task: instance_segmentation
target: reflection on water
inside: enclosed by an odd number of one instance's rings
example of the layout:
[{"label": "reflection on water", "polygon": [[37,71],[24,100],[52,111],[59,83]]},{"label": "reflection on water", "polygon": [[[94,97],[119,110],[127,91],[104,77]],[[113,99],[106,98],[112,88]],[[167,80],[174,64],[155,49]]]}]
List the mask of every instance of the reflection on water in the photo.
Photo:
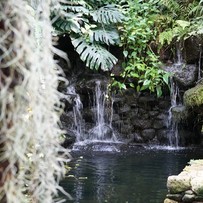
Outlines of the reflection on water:
[{"label": "reflection on water", "polygon": [[202,158],[203,152],[199,150],[185,150],[175,151],[139,149],[139,152],[129,153],[121,154],[123,153],[95,153],[83,154],[83,159],[79,160],[76,158],[82,155],[80,154],[75,155],[76,159],[75,163],[77,167],[68,174],[74,174],[76,178],[67,178],[62,181],[62,184],[66,191],[70,193],[74,199],[73,201],[68,200],[65,202],[82,203],[158,203],[162,203],[167,192],[166,185],[166,180],[169,175],[180,173],[183,168],[188,161],[193,158]]}]

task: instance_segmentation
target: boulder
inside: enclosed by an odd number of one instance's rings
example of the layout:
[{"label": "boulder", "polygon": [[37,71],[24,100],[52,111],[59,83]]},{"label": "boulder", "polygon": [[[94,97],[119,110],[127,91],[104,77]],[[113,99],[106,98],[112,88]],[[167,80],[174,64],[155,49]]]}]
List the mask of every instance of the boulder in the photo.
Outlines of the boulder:
[{"label": "boulder", "polygon": [[165,120],[154,120],[153,127],[155,129],[161,129],[167,127],[167,124]]},{"label": "boulder", "polygon": [[153,129],[146,129],[142,131],[142,138],[146,141],[152,140],[155,136],[155,130]]},{"label": "boulder", "polygon": [[184,94],[183,100],[184,98],[184,104],[187,106],[192,106],[190,107],[197,106],[201,106],[199,105],[203,104],[203,84],[199,83],[201,84],[199,84],[192,88],[187,90]]},{"label": "boulder", "polygon": [[185,120],[187,118],[188,114],[188,108],[187,110],[186,106],[182,105],[179,105],[172,107],[171,110],[173,118],[176,122],[180,122],[181,120]]},{"label": "boulder", "polygon": [[191,187],[194,192],[198,195],[199,195],[203,196],[203,176],[198,176],[193,178],[192,177],[191,183]]},{"label": "boulder", "polygon": [[192,63],[190,62],[194,63],[194,62],[199,60],[200,55],[201,47],[203,44],[203,39],[199,37],[191,36],[193,37],[191,37],[186,40],[185,40],[184,45],[184,49],[185,61],[188,63]]},{"label": "boulder", "polygon": [[151,120],[136,119],[133,121],[134,128],[135,127],[137,129],[147,129],[151,128]]},{"label": "boulder", "polygon": [[174,64],[175,65],[163,67],[164,70],[168,72],[173,74],[173,78],[178,82],[178,84],[184,87],[190,87],[195,84],[197,77],[197,69],[196,65],[192,64],[184,64],[178,65],[178,66]]},{"label": "boulder", "polygon": [[171,194],[180,193],[190,189],[191,185],[190,184],[190,176],[187,174],[183,175],[181,175],[175,176],[177,175],[169,176],[167,182],[167,187],[169,191]]},{"label": "boulder", "polygon": [[180,202],[176,201],[166,198],[164,201],[164,203],[178,203]]}]

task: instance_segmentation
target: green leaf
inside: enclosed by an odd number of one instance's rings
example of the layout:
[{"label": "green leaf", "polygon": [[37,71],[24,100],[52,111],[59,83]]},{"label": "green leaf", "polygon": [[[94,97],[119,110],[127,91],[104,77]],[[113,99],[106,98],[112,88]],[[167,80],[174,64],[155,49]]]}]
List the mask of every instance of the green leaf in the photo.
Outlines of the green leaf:
[{"label": "green leaf", "polygon": [[87,67],[91,68],[89,69],[94,69],[98,70],[100,68],[105,71],[110,70],[117,62],[117,58],[114,56],[104,48],[101,46],[97,44],[90,44],[85,41],[81,38],[74,38],[73,36],[71,37],[72,43],[73,45],[80,56],[81,60],[85,62],[86,62]]},{"label": "green leaf", "polygon": [[157,97],[160,97],[162,95],[162,91],[161,86],[158,86],[156,87]]},{"label": "green leaf", "polygon": [[117,31],[112,29],[107,29],[109,28],[105,29],[103,26],[103,28],[99,28],[95,29],[90,32],[90,42],[94,43],[95,41],[98,42],[104,43],[108,45],[114,45],[119,43],[120,42],[119,35]]},{"label": "green leaf", "polygon": [[168,86],[169,82],[169,74],[167,73],[163,75],[163,80]]},{"label": "green leaf", "polygon": [[132,83],[128,84],[131,86],[129,87],[135,88],[135,85]]},{"label": "green leaf", "polygon": [[132,73],[131,71],[130,76],[135,78],[139,78],[139,75],[137,73],[133,72]]},{"label": "green leaf", "polygon": [[144,81],[143,86],[149,86],[151,82],[151,81],[147,79],[145,80]]},{"label": "green leaf", "polygon": [[124,53],[123,54],[125,58],[128,56],[128,51],[126,50],[122,52]]},{"label": "green leaf", "polygon": [[188,21],[180,20],[176,20],[176,23],[184,29],[189,26],[190,26],[190,22]]},{"label": "green leaf", "polygon": [[125,17],[124,16],[114,5],[106,5],[91,13],[92,16],[94,21],[104,24],[118,23],[123,21]]}]

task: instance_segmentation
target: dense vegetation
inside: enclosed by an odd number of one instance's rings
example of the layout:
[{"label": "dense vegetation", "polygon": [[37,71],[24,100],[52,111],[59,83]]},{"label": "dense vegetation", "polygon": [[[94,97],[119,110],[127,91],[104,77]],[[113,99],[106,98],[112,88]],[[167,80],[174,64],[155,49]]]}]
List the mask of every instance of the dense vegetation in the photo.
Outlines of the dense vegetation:
[{"label": "dense vegetation", "polygon": [[[0,83],[0,143],[1,151],[0,156],[1,160],[0,167],[0,202],[14,203],[31,202],[41,202],[45,203],[56,202],[57,191],[62,189],[59,184],[59,180],[65,172],[64,162],[68,156],[68,152],[60,145],[60,136],[63,132],[59,126],[60,121],[59,116],[62,111],[61,94],[58,90],[59,81],[64,80],[62,72],[53,59],[52,51],[57,49],[52,46],[52,22],[57,35],[68,34],[76,51],[90,69],[110,71],[118,60],[109,50],[109,46],[119,46],[123,48],[122,65],[119,80],[112,75],[112,86],[116,86],[120,89],[130,86],[139,91],[148,90],[155,93],[161,97],[163,85],[168,84],[169,75],[160,68],[160,61],[163,50],[167,48],[173,50],[177,41],[183,44],[185,40],[192,37],[203,39],[203,0],[127,0],[123,1],[113,0],[73,0],[60,2],[56,0],[37,1],[1,0],[0,5]],[[35,2],[35,7],[30,2]]]},{"label": "dense vegetation", "polygon": [[108,51],[110,46],[119,46],[123,48],[122,66],[122,70],[118,81],[112,73],[112,85],[122,89],[129,85],[139,91],[148,90],[152,92],[156,92],[158,97],[162,95],[162,87],[168,83],[169,74],[160,69],[161,64],[160,59],[164,50],[169,48],[173,52],[176,42],[180,41],[183,44],[186,39],[192,36],[198,37],[202,37],[203,29],[203,1],[193,0],[176,1],[174,0],[133,0],[111,1],[105,0],[96,2],[91,0],[81,1],[68,1],[62,4],[61,8],[63,15],[53,24],[57,31],[69,34],[72,40],[72,43],[82,59],[90,69],[94,69],[111,70],[113,66],[117,63],[117,59]]}]

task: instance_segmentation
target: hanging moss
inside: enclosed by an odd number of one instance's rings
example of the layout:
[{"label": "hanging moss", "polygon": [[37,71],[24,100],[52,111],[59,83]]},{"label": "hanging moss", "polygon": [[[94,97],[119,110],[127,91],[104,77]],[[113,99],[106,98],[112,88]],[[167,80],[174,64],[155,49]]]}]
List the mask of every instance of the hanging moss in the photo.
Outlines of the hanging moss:
[{"label": "hanging moss", "polygon": [[199,105],[203,104],[203,84],[198,84],[198,85],[188,90],[184,93],[184,104],[187,106],[201,106]]}]

